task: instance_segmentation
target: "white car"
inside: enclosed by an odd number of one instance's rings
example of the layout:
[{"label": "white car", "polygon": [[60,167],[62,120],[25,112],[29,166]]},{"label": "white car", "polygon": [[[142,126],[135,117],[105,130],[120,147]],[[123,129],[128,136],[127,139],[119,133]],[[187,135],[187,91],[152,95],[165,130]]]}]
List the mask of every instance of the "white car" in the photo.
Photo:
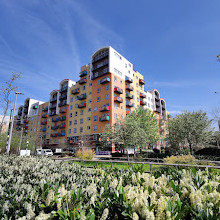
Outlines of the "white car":
[{"label": "white car", "polygon": [[53,156],[53,153],[51,149],[38,149],[36,150],[37,154],[37,155],[48,156]]}]

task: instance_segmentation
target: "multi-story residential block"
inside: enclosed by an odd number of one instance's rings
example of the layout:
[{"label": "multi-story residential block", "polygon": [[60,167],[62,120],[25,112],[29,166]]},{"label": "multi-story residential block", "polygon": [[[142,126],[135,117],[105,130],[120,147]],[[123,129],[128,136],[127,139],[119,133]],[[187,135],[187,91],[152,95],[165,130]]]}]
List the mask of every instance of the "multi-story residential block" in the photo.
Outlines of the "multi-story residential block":
[{"label": "multi-story residential block", "polygon": [[25,125],[27,132],[34,131],[41,139],[43,144],[48,146],[67,145],[78,146],[80,140],[84,137],[92,148],[96,149],[97,154],[105,154],[114,151],[114,147],[104,148],[100,145],[99,137],[108,125],[113,125],[118,119],[122,119],[132,112],[136,107],[141,106],[154,112],[158,120],[166,119],[166,104],[164,100],[160,98],[160,94],[157,90],[145,91],[144,88],[145,82],[142,74],[133,69],[133,64],[111,47],[104,47],[95,52],[91,58],[91,64],[82,66],[79,76],[79,80],[76,82],[66,79],[60,82],[59,90],[53,90],[50,94],[49,101],[45,103],[30,99],[25,100],[24,106],[20,106],[18,112],[18,118],[20,118],[20,123]]}]

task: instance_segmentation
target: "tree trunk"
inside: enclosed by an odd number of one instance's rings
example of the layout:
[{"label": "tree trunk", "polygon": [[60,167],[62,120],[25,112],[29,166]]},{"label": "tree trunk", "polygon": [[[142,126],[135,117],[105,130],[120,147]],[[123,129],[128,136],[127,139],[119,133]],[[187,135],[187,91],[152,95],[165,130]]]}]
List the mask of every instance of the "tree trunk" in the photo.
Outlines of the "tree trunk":
[{"label": "tree trunk", "polygon": [[190,151],[191,155],[193,155],[193,152],[192,145],[193,144],[189,143]]}]

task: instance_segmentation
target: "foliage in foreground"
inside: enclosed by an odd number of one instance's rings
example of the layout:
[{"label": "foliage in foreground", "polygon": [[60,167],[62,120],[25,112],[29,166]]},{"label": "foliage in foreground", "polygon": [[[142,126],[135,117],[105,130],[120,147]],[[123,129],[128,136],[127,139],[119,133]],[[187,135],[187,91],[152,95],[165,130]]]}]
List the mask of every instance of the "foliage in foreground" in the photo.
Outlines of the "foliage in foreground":
[{"label": "foliage in foreground", "polygon": [[91,149],[81,149],[83,150],[78,150],[76,153],[76,157],[80,159],[91,160],[94,158],[95,154],[95,152]]},{"label": "foliage in foreground", "polygon": [[81,167],[72,163],[56,161],[45,158],[0,156],[0,219],[9,219],[7,218],[17,219],[57,219],[149,219],[220,219],[220,177],[212,173],[207,174],[205,171],[187,170],[180,170],[158,171],[152,175],[145,173],[140,169],[118,170],[89,169]]}]

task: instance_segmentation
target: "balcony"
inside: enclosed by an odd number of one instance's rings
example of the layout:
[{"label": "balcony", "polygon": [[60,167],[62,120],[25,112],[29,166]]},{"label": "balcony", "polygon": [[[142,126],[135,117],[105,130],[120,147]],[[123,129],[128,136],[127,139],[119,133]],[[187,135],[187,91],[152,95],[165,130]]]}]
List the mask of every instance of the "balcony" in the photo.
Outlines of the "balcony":
[{"label": "balcony", "polygon": [[65,136],[65,132],[62,132],[57,135],[61,136]]},{"label": "balcony", "polygon": [[125,79],[125,81],[129,83],[133,83],[133,79],[129,77],[126,76]]},{"label": "balcony", "polygon": [[60,109],[60,113],[66,113],[67,111],[66,107],[65,109]]},{"label": "balcony", "polygon": [[67,99],[67,93],[63,93],[65,94],[60,95],[59,100],[66,99]]},{"label": "balcony", "polygon": [[140,97],[142,98],[146,98],[146,95],[142,93],[140,93]]},{"label": "balcony", "polygon": [[55,109],[57,105],[56,104],[54,105],[50,105],[50,109]]},{"label": "balcony", "polygon": [[86,107],[86,103],[80,103],[82,104],[78,104],[78,108],[82,108]]},{"label": "balcony", "polygon": [[78,80],[79,84],[83,84],[87,82],[87,79],[86,78],[82,78],[84,79],[80,79],[79,82]]},{"label": "balcony", "polygon": [[29,106],[29,102],[27,102],[26,104],[25,102],[24,108],[28,108]]},{"label": "balcony", "polygon": [[40,106],[37,105],[33,106],[33,109],[38,109],[39,107]]},{"label": "balcony", "polygon": [[110,77],[106,77],[100,80],[100,84],[102,84],[110,82]]},{"label": "balcony", "polygon": [[47,121],[41,121],[41,125],[47,125]]},{"label": "balcony", "polygon": [[109,121],[110,120],[110,116],[108,115],[102,115],[99,119],[99,121]]},{"label": "balcony", "polygon": [[98,61],[103,59],[109,55],[109,51],[104,52],[103,54],[97,55],[94,59],[93,57],[92,63],[94,63]]},{"label": "balcony", "polygon": [[44,114],[40,117],[45,118],[49,117],[48,116],[48,114]]},{"label": "balcony", "polygon": [[45,112],[46,111],[48,111],[48,107],[46,107],[41,110]]},{"label": "balcony", "polygon": [[52,118],[52,122],[57,122],[61,119],[58,117],[56,118]]},{"label": "balcony", "polygon": [[148,104],[144,101],[140,101],[140,105],[145,105]]},{"label": "balcony", "polygon": [[21,125],[21,121],[17,121],[16,124],[17,125]]},{"label": "balcony", "polygon": [[165,104],[162,104],[162,110],[165,110]]},{"label": "balcony", "polygon": [[97,72],[93,73],[92,77],[91,78],[92,80],[107,74],[109,73],[109,71],[108,67],[106,68],[105,68],[99,72]]},{"label": "balcony", "polygon": [[49,115],[49,116],[53,116],[56,115],[56,111],[52,111]]},{"label": "balcony", "polygon": [[144,85],[145,83],[146,82],[142,79],[139,79],[139,84]]},{"label": "balcony", "polygon": [[86,97],[86,93],[83,94],[79,95],[81,96],[77,96],[77,99],[80,100],[86,99],[87,95]]},{"label": "balcony", "polygon": [[19,116],[23,115],[22,114],[22,110],[19,110],[18,113]]},{"label": "balcony", "polygon": [[80,93],[80,89],[79,88],[72,90],[71,94],[72,93],[74,95]]},{"label": "balcony", "polygon": [[134,107],[134,103],[132,103],[128,101],[126,101],[126,106],[129,107]]},{"label": "balcony", "polygon": [[21,131],[21,127],[17,127],[16,129],[17,131]]},{"label": "balcony", "polygon": [[126,115],[130,114],[132,112],[128,109],[126,109]]},{"label": "balcony", "polygon": [[63,92],[64,92],[68,90],[68,85],[64,86],[59,90],[61,94]]},{"label": "balcony", "polygon": [[111,110],[110,109],[110,106],[106,105],[104,105],[100,108],[100,112],[107,111]]},{"label": "balcony", "polygon": [[81,76],[79,77],[83,77],[87,75],[87,71],[83,71],[82,72],[81,71],[79,75]]},{"label": "balcony", "polygon": [[107,65],[108,65],[109,61],[108,60],[104,60],[104,61],[97,64],[98,65],[93,65],[92,70],[93,71],[94,71]]},{"label": "balcony", "polygon": [[27,112],[28,114],[28,109],[26,107],[24,110],[25,115]]},{"label": "balcony", "polygon": [[123,102],[123,98],[119,97],[120,96],[115,96],[114,99],[115,103],[116,102],[122,103]]},{"label": "balcony", "polygon": [[61,129],[66,127],[66,125],[64,124],[60,125],[59,128],[61,128]]},{"label": "balcony", "polygon": [[46,138],[46,134],[45,134],[41,137],[45,139]]},{"label": "balcony", "polygon": [[44,132],[48,129],[45,127],[40,130],[43,132]]},{"label": "balcony", "polygon": [[66,105],[67,105],[67,100],[63,100],[63,101],[59,103],[59,107]]},{"label": "balcony", "polygon": [[29,120],[24,120],[24,123],[29,123]]},{"label": "balcony", "polygon": [[155,103],[156,107],[160,107],[160,102],[158,101],[156,102]]},{"label": "balcony", "polygon": [[133,99],[133,95],[127,92],[126,93],[126,98],[131,99]]},{"label": "balcony", "polygon": [[132,86],[128,85],[126,85],[126,90],[131,91],[135,90],[134,89]]},{"label": "balcony", "polygon": [[56,130],[60,127],[57,125],[53,126],[51,126],[51,130]]},{"label": "balcony", "polygon": [[28,126],[25,126],[24,129],[28,129]]},{"label": "balcony", "polygon": [[60,121],[62,121],[66,120],[66,115],[60,117]]},{"label": "balcony", "polygon": [[121,88],[117,87],[115,87],[114,90],[114,92],[119,94],[123,94],[123,90]]},{"label": "balcony", "polygon": [[53,133],[55,134],[51,134],[51,137],[57,137],[58,135],[58,133]]},{"label": "balcony", "polygon": [[160,100],[159,95],[156,95],[155,93],[155,100],[158,101]]},{"label": "balcony", "polygon": [[57,97],[54,97],[50,99],[51,104],[52,102],[56,102],[57,101]]}]

